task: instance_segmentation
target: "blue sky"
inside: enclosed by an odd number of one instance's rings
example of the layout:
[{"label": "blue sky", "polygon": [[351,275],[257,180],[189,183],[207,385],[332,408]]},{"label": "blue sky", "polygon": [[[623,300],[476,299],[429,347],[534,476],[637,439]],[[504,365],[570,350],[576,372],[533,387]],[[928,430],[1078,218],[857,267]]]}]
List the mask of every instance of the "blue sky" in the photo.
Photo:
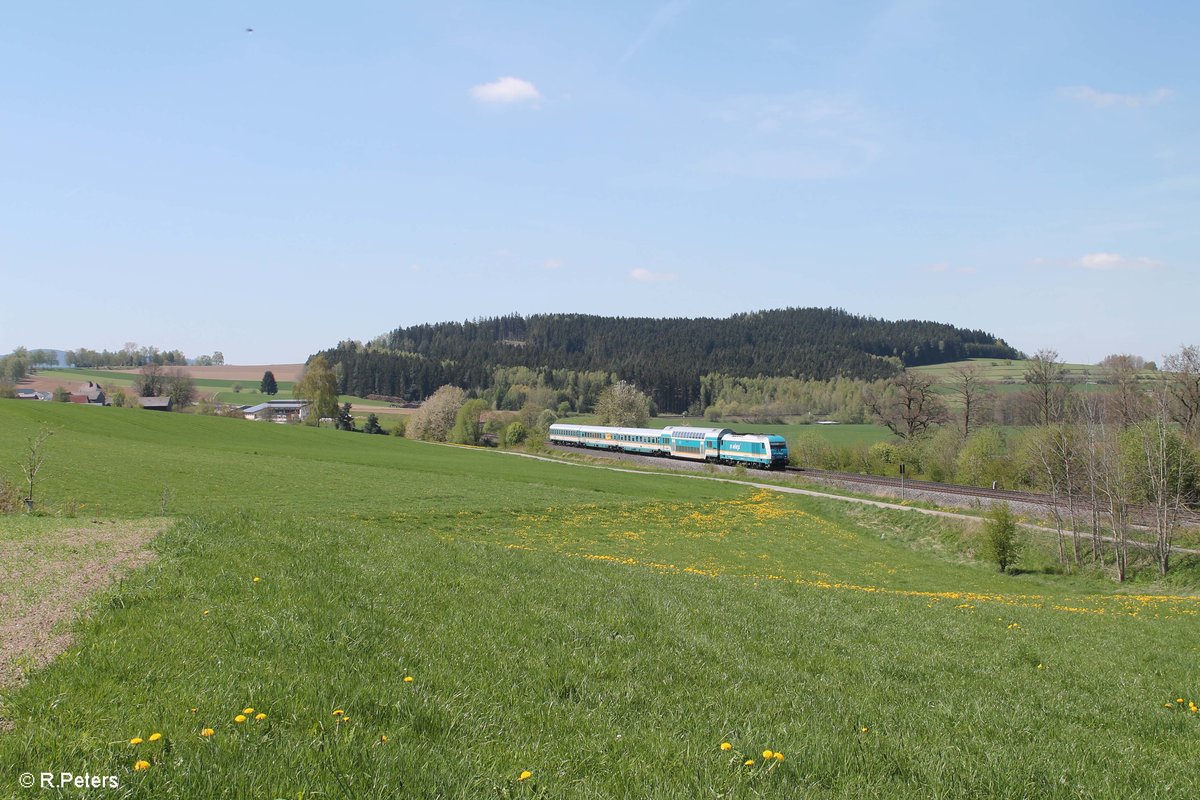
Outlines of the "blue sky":
[{"label": "blue sky", "polygon": [[620,315],[705,316],[784,306],[834,306],[877,317],[931,319],[991,331],[1027,352],[1052,347],[1074,362],[1127,351],[1154,359],[1200,339],[1195,313],[1200,292],[1200,4],[1181,2],[671,2],[659,3],[26,3],[9,6],[0,30],[0,353],[15,346],[116,349],[129,340],[198,355],[220,349],[232,363],[295,362],[342,339],[366,339],[402,325],[502,314],[571,311]]}]

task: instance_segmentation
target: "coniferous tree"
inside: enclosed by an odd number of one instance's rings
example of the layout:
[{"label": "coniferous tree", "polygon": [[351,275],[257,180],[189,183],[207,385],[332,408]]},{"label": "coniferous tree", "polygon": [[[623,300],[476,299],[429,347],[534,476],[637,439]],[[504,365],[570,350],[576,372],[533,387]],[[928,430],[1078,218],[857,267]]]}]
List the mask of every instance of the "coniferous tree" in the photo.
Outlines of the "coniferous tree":
[{"label": "coniferous tree", "polygon": [[278,390],[277,382],[271,370],[264,371],[260,384],[260,393],[271,396],[277,394]]}]

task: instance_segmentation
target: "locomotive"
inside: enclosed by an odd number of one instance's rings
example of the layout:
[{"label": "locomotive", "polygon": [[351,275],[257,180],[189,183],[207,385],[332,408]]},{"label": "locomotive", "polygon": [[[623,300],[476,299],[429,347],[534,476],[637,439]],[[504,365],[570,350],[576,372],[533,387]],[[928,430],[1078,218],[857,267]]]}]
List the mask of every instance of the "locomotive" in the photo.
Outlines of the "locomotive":
[{"label": "locomotive", "polygon": [[555,423],[549,427],[549,440],[555,444],[733,465],[740,464],[761,469],[782,469],[788,464],[788,447],[784,437],[772,434],[740,434],[726,428],[703,428],[684,426],[671,426],[660,429],[629,428]]}]

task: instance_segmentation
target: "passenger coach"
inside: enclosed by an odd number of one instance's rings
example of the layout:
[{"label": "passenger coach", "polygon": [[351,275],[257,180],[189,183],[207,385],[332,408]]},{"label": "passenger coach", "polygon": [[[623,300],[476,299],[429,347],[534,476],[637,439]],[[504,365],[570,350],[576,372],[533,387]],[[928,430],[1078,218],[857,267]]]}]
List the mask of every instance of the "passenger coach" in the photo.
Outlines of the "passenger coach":
[{"label": "passenger coach", "polygon": [[788,463],[788,448],[784,437],[771,434],[738,434],[730,429],[702,428],[682,426],[651,429],[579,425],[555,423],[549,428],[549,440],[555,444],[726,464],[739,464],[766,469],[782,469]]}]

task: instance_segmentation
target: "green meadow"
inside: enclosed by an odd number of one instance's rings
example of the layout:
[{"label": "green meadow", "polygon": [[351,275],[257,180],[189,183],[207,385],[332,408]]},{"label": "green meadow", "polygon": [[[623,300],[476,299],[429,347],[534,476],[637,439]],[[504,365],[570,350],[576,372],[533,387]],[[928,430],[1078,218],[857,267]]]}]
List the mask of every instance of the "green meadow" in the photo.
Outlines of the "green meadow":
[{"label": "green meadow", "polygon": [[0,468],[12,477],[27,433],[53,429],[38,490],[44,518],[0,518],[0,553],[54,531],[110,521],[151,521],[165,530],[150,543],[154,558],[95,596],[67,651],[19,685],[0,690],[0,797],[76,796],[20,787],[20,774],[63,771],[117,776],[121,788],[85,796],[133,798],[479,798],[1190,797],[1200,795],[1195,760],[1200,704],[1200,598],[1185,589],[1139,585],[1136,595],[1095,577],[1000,573],[971,557],[977,533],[954,522],[688,477],[632,474],[378,436],[196,416],[0,399]]}]

